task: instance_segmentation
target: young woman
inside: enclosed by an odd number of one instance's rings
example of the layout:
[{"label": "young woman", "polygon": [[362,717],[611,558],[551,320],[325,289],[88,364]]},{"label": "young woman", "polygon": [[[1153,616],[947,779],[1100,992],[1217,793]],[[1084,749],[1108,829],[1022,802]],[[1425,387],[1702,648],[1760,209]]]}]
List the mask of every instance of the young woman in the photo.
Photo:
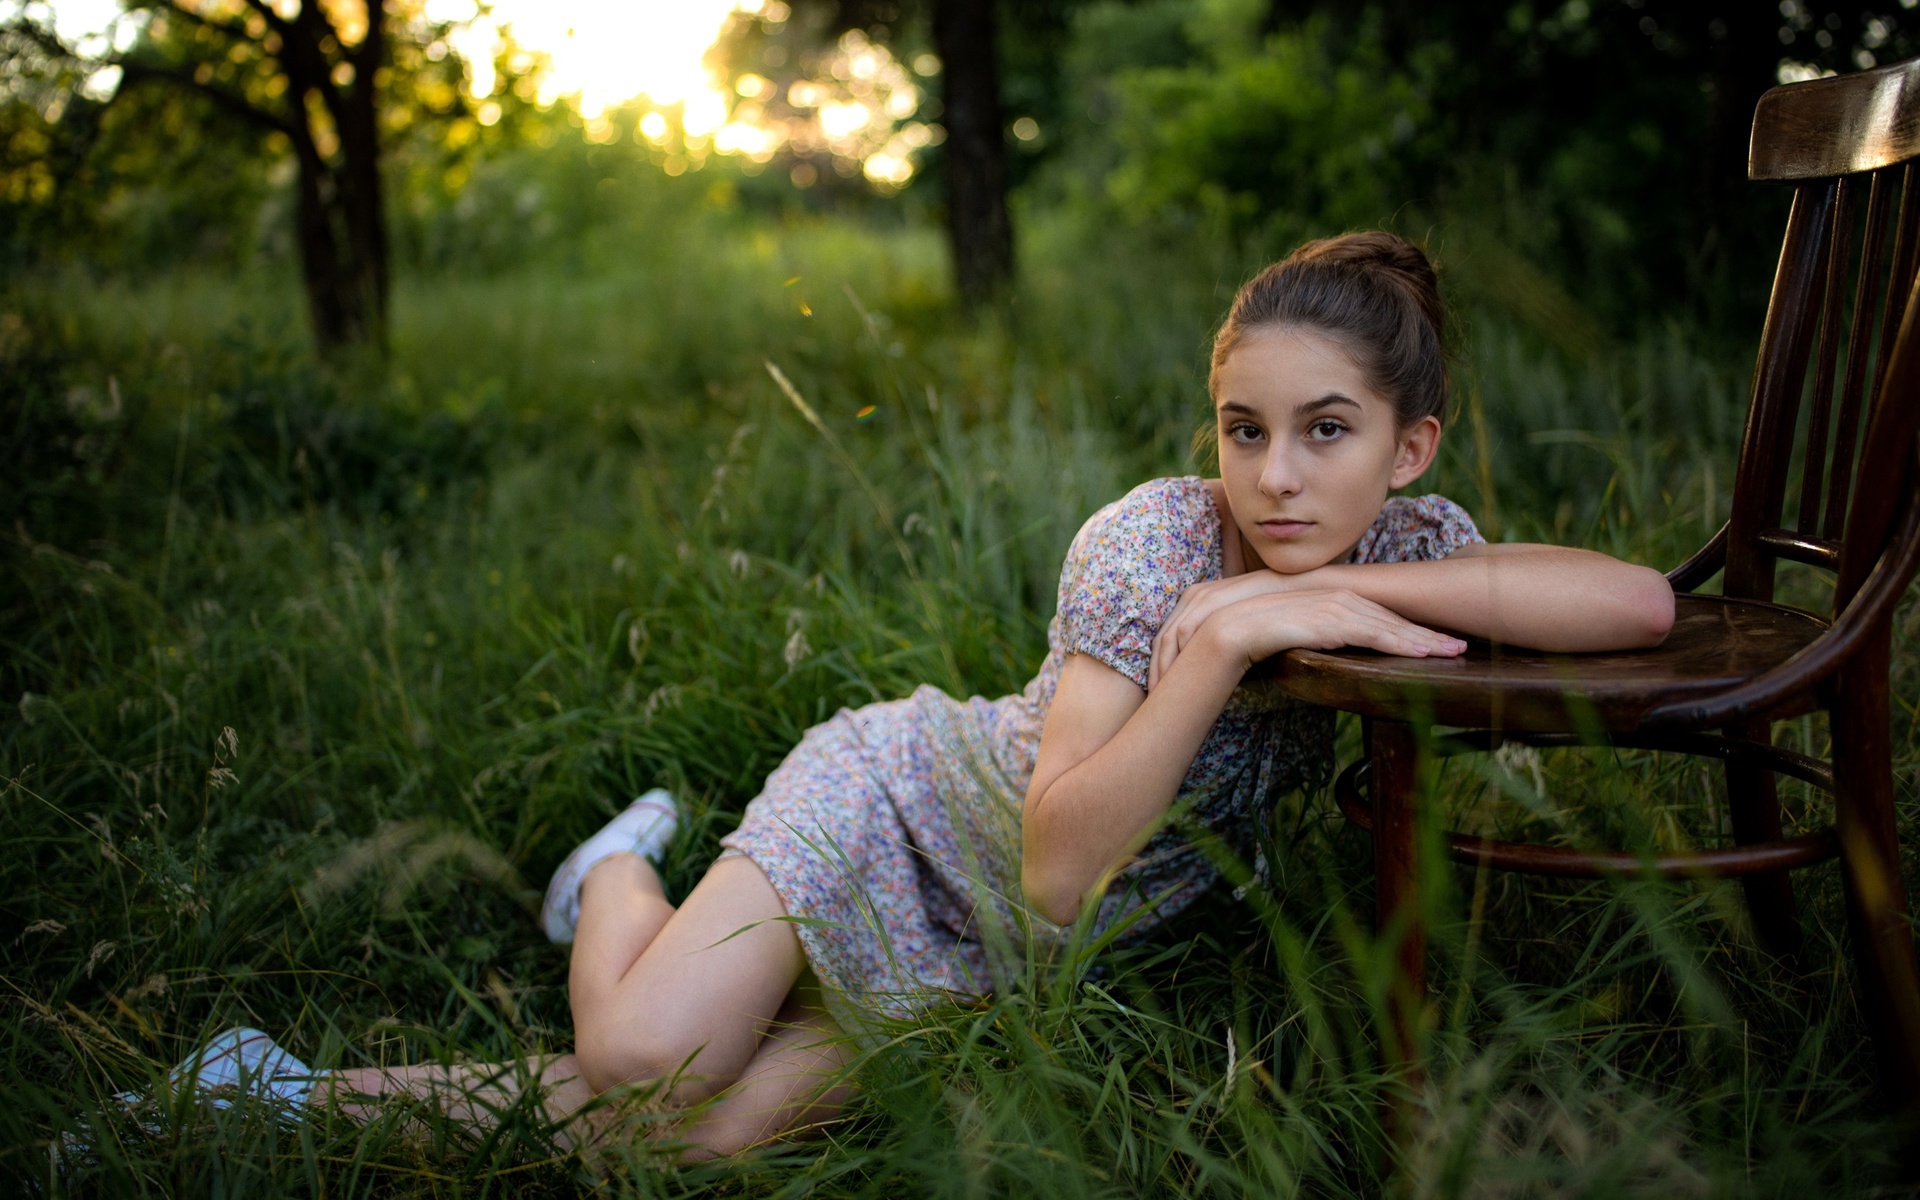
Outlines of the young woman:
[{"label": "young woman", "polygon": [[[697,1154],[725,1154],[832,1115],[843,1098],[846,1047],[824,1005],[908,1011],[944,993],[984,993],[1026,940],[1075,924],[1144,935],[1210,886],[1217,873],[1189,836],[1200,825],[1247,856],[1271,800],[1331,766],[1332,715],[1242,680],[1250,665],[1293,647],[1361,647],[1400,656],[1459,655],[1463,635],[1564,652],[1656,646],[1672,624],[1673,595],[1662,575],[1587,550],[1484,543],[1467,514],[1443,497],[1391,498],[1433,463],[1448,395],[1439,295],[1427,257],[1404,239],[1377,231],[1308,243],[1241,290],[1214,344],[1211,373],[1221,477],[1154,479],[1093,515],[1068,550],[1045,664],[1021,695],[959,701],[925,686],[906,699],[843,712],[810,732],[772,775],[706,876],[677,908],[652,867],[676,820],[670,798],[651,792],[579,849],[556,874],[544,912],[549,936],[573,942],[570,981],[576,1052],[533,1066],[551,1114],[589,1113],[569,1129],[583,1141],[608,1122],[592,1098],[622,1085],[658,1082],[666,1103],[692,1113],[671,1131]],[[513,1092],[513,1076],[497,1068],[348,1069],[317,1077],[334,1103],[358,1106],[401,1092],[432,1098],[479,1122]],[[218,1043],[196,1063],[204,1081],[239,1067],[266,1081],[299,1066],[249,1030]]]}]

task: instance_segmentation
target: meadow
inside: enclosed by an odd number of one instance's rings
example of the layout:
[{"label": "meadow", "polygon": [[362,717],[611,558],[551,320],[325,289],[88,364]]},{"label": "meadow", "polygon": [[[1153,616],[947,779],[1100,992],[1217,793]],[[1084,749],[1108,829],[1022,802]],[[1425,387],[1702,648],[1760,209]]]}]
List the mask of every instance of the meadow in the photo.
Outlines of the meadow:
[{"label": "meadow", "polygon": [[[763,776],[814,721],[924,684],[993,696],[1021,687],[1042,659],[1062,551],[1084,518],[1143,479],[1200,470],[1207,336],[1251,261],[1031,216],[1020,289],[1003,310],[968,319],[950,305],[936,234],[910,224],[756,215],[705,202],[693,177],[630,196],[631,217],[538,264],[408,274],[396,291],[394,350],[385,364],[315,364],[287,273],[173,273],[131,281],[59,272],[13,281],[0,298],[6,527],[0,534],[0,793],[8,853],[0,861],[0,1168],[18,1194],[45,1196],[1376,1195],[1396,1164],[1409,1194],[1517,1196],[1864,1194],[1891,1178],[1893,1150],[1851,984],[1835,868],[1801,875],[1809,948],[1792,964],[1756,949],[1735,886],[1617,881],[1580,885],[1453,872],[1431,900],[1437,1025],[1419,1135],[1395,1157],[1380,1129],[1379,1027],[1386,964],[1370,942],[1368,844],[1320,792],[1285,797],[1273,817],[1268,880],[1219,890],[1155,941],[1077,951],[975,1006],[950,1006],[861,1042],[850,1113],[815,1139],[772,1144],[737,1161],[677,1166],[646,1142],[594,1163],[564,1154],[530,1105],[481,1138],[399,1104],[365,1129],[339,1118],[288,1123],[259,1108],[122,1111],[116,1092],[147,1091],[210,1030],[258,1024],[315,1065],[509,1057],[568,1045],[564,950],[544,942],[531,914],[553,864],[632,794],[664,784],[690,807],[665,873],[677,895],[693,883]],[[1629,338],[1585,337],[1485,302],[1496,261],[1458,299],[1458,409],[1429,489],[1459,499],[1493,539],[1566,541],[1668,568],[1723,520],[1751,353],[1659,327]],[[1655,753],[1562,751],[1447,768],[1440,801],[1458,820],[1562,842],[1681,848],[1725,836],[1715,774]],[[1903,829],[1915,823],[1916,620],[1906,608],[1896,632],[1896,738]],[[1477,278],[1442,226],[1432,236],[1444,270]],[[1780,736],[1820,753],[1826,731],[1808,719]],[[768,363],[790,377],[817,425],[773,384]],[[1789,788],[1797,819],[1820,821],[1820,800]]]}]

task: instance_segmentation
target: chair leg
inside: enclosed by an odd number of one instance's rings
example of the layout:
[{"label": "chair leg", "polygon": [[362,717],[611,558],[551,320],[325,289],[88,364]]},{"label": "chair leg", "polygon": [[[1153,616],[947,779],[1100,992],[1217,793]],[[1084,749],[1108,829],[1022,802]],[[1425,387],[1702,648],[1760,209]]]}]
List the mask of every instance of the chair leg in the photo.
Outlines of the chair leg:
[{"label": "chair leg", "polygon": [[1374,862],[1376,874],[1376,928],[1381,935],[1397,934],[1394,977],[1387,1001],[1389,1026],[1383,1048],[1383,1066],[1401,1072],[1407,1090],[1389,1112],[1389,1133],[1397,1142],[1405,1131],[1406,1108],[1422,1085],[1420,1038],[1426,1010],[1425,933],[1420,910],[1416,811],[1418,796],[1417,743],[1412,726],[1376,719],[1370,730]]},{"label": "chair leg", "polygon": [[[1875,646],[1864,647],[1838,676],[1831,715],[1837,832],[1864,1005],[1878,1043],[1878,1056],[1896,1105],[1912,1123],[1920,1114],[1920,978],[1899,858],[1891,768],[1889,683],[1885,667],[1890,649],[1884,627]],[[1909,1169],[1913,1164],[1914,1144],[1909,1141]]]},{"label": "chair leg", "polygon": [[[1774,774],[1751,762],[1731,758],[1725,765],[1725,779],[1734,840],[1739,846],[1778,840],[1783,830]],[[1745,876],[1741,881],[1759,944],[1774,954],[1785,957],[1796,956],[1801,944],[1801,927],[1790,873],[1783,871]],[[1726,730],[1730,736],[1757,742],[1771,741],[1770,723],[1758,720]]]}]

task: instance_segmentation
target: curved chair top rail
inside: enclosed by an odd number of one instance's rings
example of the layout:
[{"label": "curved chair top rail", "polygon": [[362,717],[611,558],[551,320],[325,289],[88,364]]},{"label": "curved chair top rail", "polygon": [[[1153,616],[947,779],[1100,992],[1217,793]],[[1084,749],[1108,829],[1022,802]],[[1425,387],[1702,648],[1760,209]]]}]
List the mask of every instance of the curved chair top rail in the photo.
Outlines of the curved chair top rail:
[{"label": "curved chair top rail", "polygon": [[1756,108],[1749,153],[1749,177],[1754,180],[1792,181],[1839,176],[1879,169],[1920,157],[1920,59],[1913,59],[1866,71],[1775,87],[1763,95]]}]

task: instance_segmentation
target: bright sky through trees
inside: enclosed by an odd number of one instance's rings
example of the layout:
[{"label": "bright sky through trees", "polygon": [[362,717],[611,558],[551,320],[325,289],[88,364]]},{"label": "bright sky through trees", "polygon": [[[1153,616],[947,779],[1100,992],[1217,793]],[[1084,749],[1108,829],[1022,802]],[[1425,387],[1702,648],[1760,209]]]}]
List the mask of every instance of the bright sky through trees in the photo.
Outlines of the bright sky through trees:
[{"label": "bright sky through trees", "polygon": [[[856,29],[843,35],[814,66],[815,75],[786,87],[751,72],[734,81],[717,80],[703,61],[733,12],[758,13],[773,26],[785,21],[789,10],[783,0],[491,0],[484,13],[476,0],[422,0],[428,18],[453,24],[449,44],[468,64],[480,122],[497,121],[495,61],[508,46],[546,58],[536,99],[544,106],[565,98],[585,119],[588,139],[602,142],[616,135],[606,111],[641,96],[650,109],[639,121],[639,134],[657,146],[668,146],[674,126],[659,110],[677,110],[681,147],[662,162],[671,175],[690,168],[711,151],[767,163],[784,148],[798,157],[791,174],[797,186],[808,187],[819,177],[813,157],[845,174],[859,173],[884,194],[899,189],[914,175],[918,153],[944,139],[944,129],[917,118],[923,96],[921,79],[939,73],[938,59],[922,53],[908,65]],[[60,35],[87,55],[104,55],[109,49],[103,34],[111,28],[121,50],[132,44],[144,15],[121,21],[118,0],[15,0],[14,7],[52,16]],[[104,97],[119,79],[116,68],[97,73],[88,88]],[[180,0],[196,8],[240,7],[240,0]],[[358,16],[356,0],[320,0],[330,8],[346,7],[349,23]],[[290,8],[296,0],[273,0]]]},{"label": "bright sky through trees", "polygon": [[96,52],[102,48],[96,41],[122,11],[118,0],[59,0],[49,5],[29,5],[28,10],[52,11],[56,30],[70,43],[81,43],[80,48],[86,52]]},{"label": "bright sky through trees", "polygon": [[[549,56],[551,66],[540,93],[543,101],[576,94],[581,114],[591,117],[642,93],[658,106],[684,105],[684,127],[694,135],[710,134],[727,120],[726,95],[702,64],[703,53],[714,43],[730,11],[760,11],[764,0],[494,0],[486,17],[479,17],[473,0],[426,0],[427,13],[434,18],[465,23],[454,39],[456,49],[473,65],[475,93],[485,96],[493,87],[493,54],[506,27],[520,47]],[[76,42],[99,36],[121,12],[119,0],[55,0],[50,6],[61,36]]]},{"label": "bright sky through trees", "polygon": [[509,28],[518,46],[550,56],[551,64],[541,92],[542,102],[577,94],[579,111],[589,118],[642,93],[659,106],[684,105],[683,125],[690,134],[707,134],[720,127],[727,118],[727,98],[701,60],[716,39],[729,13],[739,8],[758,12],[761,0],[537,0],[495,0],[487,17],[477,19],[473,0],[428,0],[427,11],[433,18],[470,23],[454,40],[456,49],[472,64],[475,92],[484,96],[492,87],[492,54],[502,28]]}]

